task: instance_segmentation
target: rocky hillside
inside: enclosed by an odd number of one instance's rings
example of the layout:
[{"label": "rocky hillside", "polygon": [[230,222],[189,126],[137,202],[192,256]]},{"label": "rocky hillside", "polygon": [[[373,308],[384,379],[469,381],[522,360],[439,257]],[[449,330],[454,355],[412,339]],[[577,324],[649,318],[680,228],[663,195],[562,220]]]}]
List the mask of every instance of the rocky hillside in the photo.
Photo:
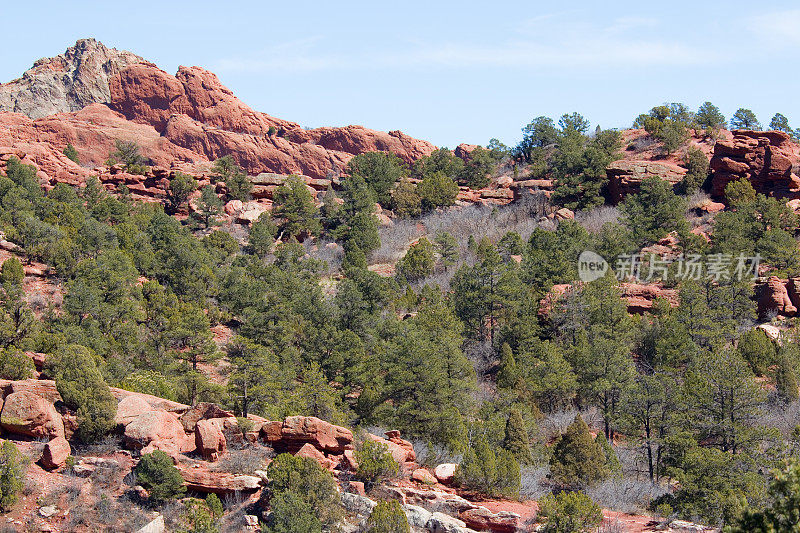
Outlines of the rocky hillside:
[{"label": "rocky hillside", "polygon": [[[251,174],[267,172],[304,174],[318,179],[338,175],[352,155],[367,151],[391,151],[408,162],[431,153],[435,147],[427,142],[411,138],[399,131],[379,132],[359,126],[305,130],[297,124],[254,111],[221,84],[215,75],[198,67],[181,67],[175,77],[133,54],[110,49],[92,39],[80,40],[59,57],[39,60],[19,79],[0,86],[0,151],[21,151],[41,170],[43,179],[66,181],[84,178],[105,161],[117,138],[137,142],[153,164],[169,168],[177,161],[197,167],[224,155],[234,154],[238,164]],[[75,145],[82,164],[70,164],[61,152],[68,143]]]}]

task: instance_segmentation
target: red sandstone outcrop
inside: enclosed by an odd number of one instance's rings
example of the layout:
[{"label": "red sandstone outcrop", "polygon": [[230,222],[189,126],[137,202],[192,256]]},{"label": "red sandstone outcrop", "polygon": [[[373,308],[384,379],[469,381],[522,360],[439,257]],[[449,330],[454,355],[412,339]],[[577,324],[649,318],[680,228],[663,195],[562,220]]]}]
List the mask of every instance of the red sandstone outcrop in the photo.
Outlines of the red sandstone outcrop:
[{"label": "red sandstone outcrop", "polygon": [[187,432],[194,431],[196,426],[199,421],[217,418],[223,418],[234,417],[233,413],[223,409],[216,404],[207,402],[200,402],[185,412],[180,418],[181,423]]},{"label": "red sandstone outcrop", "polygon": [[36,438],[43,438],[52,439],[65,436],[64,426],[61,416],[50,401],[30,392],[15,392],[5,396],[0,415],[0,425],[7,431]]},{"label": "red sandstone outcrop", "polygon": [[[764,282],[756,286],[756,293],[758,313],[760,317],[765,318],[771,315],[791,316],[795,316],[797,312],[800,296],[797,291],[798,287],[795,277],[788,281],[782,280],[775,276],[771,276]],[[790,291],[794,298],[790,297]]]},{"label": "red sandstone outcrop", "polygon": [[799,147],[787,133],[776,131],[764,131],[735,130],[732,140],[721,140],[716,143],[710,165],[712,173],[712,195],[723,197],[725,187],[729,182],[744,178],[750,181],[757,192],[776,197],[796,197],[800,192],[800,180],[793,170],[799,161],[798,154]]},{"label": "red sandstone outcrop", "polygon": [[658,162],[643,160],[635,160],[621,159],[610,163],[606,169],[609,180],[608,189],[610,201],[615,204],[621,201],[626,195],[638,192],[642,181],[651,177],[657,177],[668,182],[674,186],[681,181],[686,173],[686,169],[671,162]]},{"label": "red sandstone outcrop", "polygon": [[261,430],[262,437],[269,443],[282,451],[296,452],[306,443],[310,443],[317,449],[324,452],[340,454],[353,443],[353,434],[349,429],[332,424],[315,417],[292,416],[287,418],[282,422],[269,422],[264,425]]},{"label": "red sandstone outcrop", "polygon": [[[673,307],[677,307],[679,303],[678,289],[665,289],[661,283],[633,283],[621,282],[619,286],[622,298],[626,299],[628,314],[641,314],[652,309],[656,299],[664,299]],[[549,294],[540,301],[539,310],[540,316],[545,316],[549,313],[553,305],[573,286],[569,284],[559,284],[553,286]]]},{"label": "red sandstone outcrop", "polygon": [[508,511],[502,511],[494,513],[485,507],[478,507],[464,511],[459,514],[459,518],[464,521],[467,527],[480,531],[489,531],[495,533],[515,533],[521,525],[521,518],[519,514]]},{"label": "red sandstone outcrop", "polygon": [[191,466],[180,464],[177,467],[188,490],[205,493],[228,494],[239,492],[252,492],[258,490],[261,485],[261,481],[258,477],[247,475],[239,475],[210,470],[204,464],[198,463]]},{"label": "red sandstone outcrop", "polygon": [[434,474],[438,481],[443,484],[448,484],[452,482],[458,465],[451,463],[446,463],[437,466],[434,470]]}]

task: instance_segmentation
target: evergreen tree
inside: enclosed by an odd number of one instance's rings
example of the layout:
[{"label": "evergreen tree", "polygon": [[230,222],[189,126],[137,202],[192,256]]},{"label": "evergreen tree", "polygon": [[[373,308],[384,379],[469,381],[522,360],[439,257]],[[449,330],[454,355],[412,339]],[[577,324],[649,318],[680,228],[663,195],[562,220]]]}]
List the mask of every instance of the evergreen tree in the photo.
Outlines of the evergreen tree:
[{"label": "evergreen tree", "polygon": [[449,232],[439,231],[435,237],[435,242],[438,248],[438,252],[440,256],[442,265],[446,271],[457,262],[459,257],[458,244],[454,237]]},{"label": "evergreen tree", "polygon": [[423,237],[413,244],[396,265],[397,275],[398,279],[404,280],[408,282],[414,282],[425,278],[433,272],[435,262],[433,245],[427,238]]},{"label": "evergreen tree", "polygon": [[[375,195],[376,201],[385,206],[389,206],[391,199],[391,191],[395,184],[408,174],[408,169],[401,159],[396,154],[385,152],[366,152],[357,155],[348,162],[346,172],[351,176],[360,176]],[[345,178],[345,182],[351,178]]]},{"label": "evergreen tree", "polygon": [[405,179],[403,179],[394,190],[392,194],[392,208],[397,216],[403,218],[407,218],[419,216],[422,211],[422,206],[421,199],[416,189],[416,185]]},{"label": "evergreen tree", "polygon": [[174,176],[170,179],[169,192],[169,199],[173,209],[178,209],[187,202],[192,193],[196,190],[198,185],[196,180],[192,177],[186,174],[177,171]]},{"label": "evergreen tree", "polygon": [[318,218],[318,210],[314,204],[313,199],[305,183],[296,176],[292,175],[287,178],[286,182],[275,190],[273,198],[273,207],[272,214],[273,220],[277,223],[281,238],[300,237],[304,235],[317,235],[321,228]]},{"label": "evergreen tree", "polygon": [[689,148],[684,157],[684,164],[687,170],[682,183],[683,193],[688,194],[695,192],[703,186],[708,177],[709,171],[709,161],[706,155],[700,150],[696,148]]},{"label": "evergreen tree", "polygon": [[516,460],[519,464],[529,464],[532,460],[528,436],[522,416],[517,409],[512,409],[509,414],[506,424],[503,444],[503,448],[509,452]]},{"label": "evergreen tree", "polygon": [[727,120],[718,107],[709,102],[705,102],[700,107],[695,116],[698,127],[705,130],[706,134],[714,138],[718,136],[720,130],[725,128],[727,124]]},{"label": "evergreen tree", "polygon": [[214,190],[213,186],[209,185],[202,188],[200,198],[198,204],[198,210],[197,215],[207,229],[216,223],[216,217],[222,213],[223,203]]},{"label": "evergreen tree", "polygon": [[576,415],[574,420],[554,446],[550,462],[551,475],[555,482],[564,486],[583,486],[590,485],[604,478],[609,474],[606,464],[606,459],[601,448],[593,439],[586,424],[580,415]]},{"label": "evergreen tree", "polygon": [[443,172],[439,171],[425,176],[417,186],[417,192],[421,199],[422,206],[425,211],[429,211],[441,207],[449,206],[454,204],[458,193],[458,186],[454,180]]},{"label": "evergreen tree", "polygon": [[622,207],[625,219],[625,223],[631,231],[636,245],[644,246],[658,241],[672,231],[682,232],[688,228],[685,218],[685,201],[673,192],[670,183],[657,177],[652,177],[644,180],[641,185],[639,193],[628,197]]},{"label": "evergreen tree", "polygon": [[601,432],[595,439],[595,441],[602,451],[605,459],[605,468],[611,475],[620,476],[622,475],[622,466],[619,459],[610,442],[606,439],[605,434]]},{"label": "evergreen tree", "polygon": [[224,182],[227,190],[227,195],[229,200],[239,200],[243,202],[250,200],[250,195],[252,188],[252,184],[248,178],[247,174],[238,166],[229,154],[216,160],[212,167],[213,177],[218,181]]},{"label": "evergreen tree", "polygon": [[335,392],[329,384],[317,362],[312,362],[304,368],[300,378],[301,384],[297,391],[297,402],[296,406],[297,414],[308,416],[314,416],[328,421],[340,423],[344,421],[344,417],[339,407],[339,401]]},{"label": "evergreen tree", "polygon": [[761,130],[761,125],[756,116],[751,110],[744,108],[739,108],[734,114],[731,119],[730,124],[732,130],[739,129],[745,129],[759,131]]},{"label": "evergreen tree", "polygon": [[581,533],[597,527],[603,520],[603,514],[601,508],[582,492],[574,492],[562,491],[555,495],[550,493],[539,501],[539,509],[536,520],[544,524],[543,533]]},{"label": "evergreen tree", "polygon": [[147,489],[151,499],[157,503],[162,503],[181,496],[186,490],[183,484],[183,477],[174,465],[169,455],[159,449],[151,453],[143,455],[141,459],[134,469],[136,476],[137,482]]},{"label": "evergreen tree", "polygon": [[490,496],[504,495],[511,496],[518,493],[520,485],[520,469],[519,464],[510,452],[502,449],[497,453],[490,447],[485,438],[481,437],[466,450],[455,474],[455,479],[457,483],[469,489],[477,491]]},{"label": "evergreen tree", "polygon": [[270,218],[269,213],[262,213],[256,221],[251,225],[248,241],[249,248],[257,255],[263,258],[271,252],[275,242],[275,237],[277,232],[277,228]]},{"label": "evergreen tree", "polygon": [[796,373],[790,361],[786,357],[782,357],[779,361],[775,374],[775,383],[779,396],[783,401],[790,402],[797,400],[800,396],[798,381]]},{"label": "evergreen tree", "polygon": [[504,342],[501,347],[500,367],[497,376],[497,386],[503,388],[512,388],[516,385],[520,377],[520,371],[518,367],[511,348],[509,344]]},{"label": "evergreen tree", "polygon": [[769,129],[772,130],[781,131],[793,135],[794,131],[790,126],[787,118],[783,115],[777,112],[771,120],[769,125]]},{"label": "evergreen tree", "polygon": [[48,374],[55,380],[58,391],[67,406],[77,411],[78,426],[77,435],[84,442],[92,442],[107,435],[115,427],[116,401],[98,368],[95,360],[96,356],[87,348],[77,345],[70,345],[63,348],[47,360]]},{"label": "evergreen tree", "polygon": [[782,470],[773,472],[771,482],[768,490],[767,505],[762,509],[746,509],[742,517],[736,520],[734,524],[725,529],[725,533],[774,533],[795,531],[800,528],[800,484],[800,464],[795,461],[787,465]]},{"label": "evergreen tree", "polygon": [[17,258],[12,256],[4,261],[0,270],[0,283],[5,286],[14,287],[20,287],[24,278],[24,270],[22,265]]}]

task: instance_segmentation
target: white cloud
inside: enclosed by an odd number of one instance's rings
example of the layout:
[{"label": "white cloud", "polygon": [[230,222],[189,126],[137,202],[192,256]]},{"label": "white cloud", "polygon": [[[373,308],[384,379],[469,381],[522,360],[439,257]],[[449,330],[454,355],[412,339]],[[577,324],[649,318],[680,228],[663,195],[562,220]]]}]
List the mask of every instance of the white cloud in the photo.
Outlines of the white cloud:
[{"label": "white cloud", "polygon": [[800,46],[800,9],[791,9],[793,10],[777,11],[763,14],[753,17],[750,23],[750,29],[759,37],[773,45],[789,47],[793,47]]}]

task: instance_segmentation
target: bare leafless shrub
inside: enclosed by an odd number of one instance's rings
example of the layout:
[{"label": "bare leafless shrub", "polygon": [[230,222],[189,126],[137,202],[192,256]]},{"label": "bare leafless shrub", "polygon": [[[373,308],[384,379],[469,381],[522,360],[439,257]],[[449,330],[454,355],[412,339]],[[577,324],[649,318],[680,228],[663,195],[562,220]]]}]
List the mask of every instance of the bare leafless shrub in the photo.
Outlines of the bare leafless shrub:
[{"label": "bare leafless shrub", "polygon": [[38,480],[27,475],[25,479],[24,479],[22,492],[25,497],[30,496],[37,493],[41,491],[41,485]]},{"label": "bare leafless shrub", "polygon": [[621,213],[619,208],[611,206],[601,206],[589,210],[576,213],[575,220],[589,232],[594,234],[599,233],[606,224],[613,223],[618,223],[621,217]]},{"label": "bare leafless shrub", "polygon": [[597,530],[597,533],[626,533],[625,525],[617,518],[605,518]]},{"label": "bare leafless shrub", "polygon": [[28,302],[30,306],[34,311],[41,312],[46,308],[47,304],[47,300],[45,296],[39,292],[36,292],[28,297]]},{"label": "bare leafless shrub", "polygon": [[549,492],[550,488],[548,482],[549,466],[542,466],[538,467],[522,467],[520,474],[520,495],[526,499],[537,500]]},{"label": "bare leafless shrub", "polygon": [[310,240],[306,240],[303,244],[310,258],[321,261],[325,264],[324,272],[330,275],[340,270],[344,255],[344,251],[341,246],[330,241],[318,241],[314,243]]},{"label": "bare leafless shrub", "polygon": [[612,477],[586,489],[586,494],[602,507],[628,513],[634,513],[639,512],[647,508],[651,501],[666,493],[666,489],[649,481],[641,481],[620,477]]},{"label": "bare leafless shrub", "polygon": [[453,454],[445,447],[417,439],[411,441],[415,452],[418,463],[428,467],[432,468],[440,464],[449,463],[459,464],[462,456]]},{"label": "bare leafless shrub", "polygon": [[697,190],[687,196],[686,200],[687,210],[693,210],[698,208],[704,205],[710,201],[710,196],[706,192],[701,190]]},{"label": "bare leafless shrub", "polygon": [[658,144],[658,140],[653,137],[649,135],[645,135],[632,140],[628,146],[628,150],[636,153],[645,151],[652,148]]},{"label": "bare leafless shrub", "polygon": [[119,435],[108,435],[93,443],[89,444],[81,444],[77,445],[74,451],[74,456],[90,456],[94,457],[110,455],[123,448],[123,438]]},{"label": "bare leafless shrub", "polygon": [[790,403],[776,402],[772,402],[764,404],[761,409],[761,413],[758,420],[760,426],[778,429],[784,437],[789,437],[794,429],[800,424],[800,399]]},{"label": "bare leafless shrub", "polygon": [[599,427],[602,420],[601,414],[594,408],[580,411],[571,409],[549,413],[539,422],[540,439],[544,442],[548,442],[558,437],[565,432],[567,428],[574,420],[576,415],[580,414],[589,427]]},{"label": "bare leafless shrub", "polygon": [[63,304],[63,294],[59,292],[55,292],[52,296],[52,302],[53,306],[57,309],[61,308]]},{"label": "bare leafless shrub", "polygon": [[106,489],[116,488],[119,484],[119,475],[121,468],[118,462],[114,460],[112,460],[97,466],[90,476],[91,481],[97,486]]},{"label": "bare leafless shrub", "polygon": [[270,448],[254,445],[238,450],[232,449],[222,456],[215,466],[215,470],[237,474],[251,474],[257,470],[261,470],[265,468],[270,458],[274,456],[274,451]]},{"label": "bare leafless shrub", "polygon": [[489,339],[484,341],[474,341],[467,344],[464,351],[466,356],[473,364],[477,375],[481,376],[486,374],[491,364],[496,358],[496,353]]}]

